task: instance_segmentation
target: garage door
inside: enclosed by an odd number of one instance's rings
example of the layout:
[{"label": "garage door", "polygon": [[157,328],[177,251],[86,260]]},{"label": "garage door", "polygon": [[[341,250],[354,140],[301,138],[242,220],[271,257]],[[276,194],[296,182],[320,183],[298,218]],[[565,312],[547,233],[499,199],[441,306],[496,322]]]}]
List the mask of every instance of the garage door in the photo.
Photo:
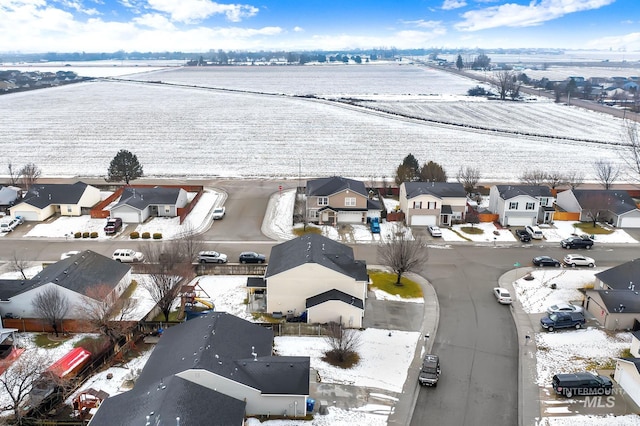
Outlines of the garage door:
[{"label": "garage door", "polygon": [[435,225],[437,224],[436,217],[435,215],[412,215],[410,218],[410,225],[413,226],[422,226]]},{"label": "garage door", "polygon": [[505,225],[514,226],[522,226],[531,225],[533,224],[533,220],[529,217],[507,217],[505,223]]},{"label": "garage door", "polygon": [[39,218],[37,212],[31,211],[23,211],[25,212],[20,211],[16,211],[14,216],[19,216],[23,217],[23,220],[28,221],[39,221]]},{"label": "garage door", "polygon": [[341,223],[362,223],[363,212],[339,212],[338,215],[338,222]]},{"label": "garage door", "polygon": [[111,217],[118,217],[122,219],[124,223],[139,223],[141,222],[140,217],[140,212],[115,211],[111,212]]},{"label": "garage door", "polygon": [[623,228],[640,228],[640,217],[623,217],[621,218],[620,227]]},{"label": "garage door", "polygon": [[636,404],[640,403],[638,395],[640,395],[640,386],[631,376],[628,372],[623,369],[620,371],[619,378],[619,384],[626,392],[636,403]]}]

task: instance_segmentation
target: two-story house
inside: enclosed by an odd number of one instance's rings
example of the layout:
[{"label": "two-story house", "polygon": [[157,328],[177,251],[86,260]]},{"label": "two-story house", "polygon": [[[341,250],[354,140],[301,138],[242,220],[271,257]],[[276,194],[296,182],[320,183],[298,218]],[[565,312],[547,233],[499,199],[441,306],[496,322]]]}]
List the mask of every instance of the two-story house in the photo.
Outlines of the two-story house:
[{"label": "two-story house", "polygon": [[499,215],[499,221],[502,226],[520,226],[533,225],[537,223],[548,223],[553,221],[554,207],[554,198],[549,187],[536,185],[495,185],[490,188],[489,210],[493,213]]},{"label": "two-story house", "polygon": [[463,220],[467,211],[467,195],[461,183],[436,182],[403,182],[400,187],[399,203],[401,210],[405,213],[407,224],[411,226],[421,226],[436,225],[449,226],[454,221],[459,221]]},{"label": "two-story house", "polygon": [[557,198],[557,205],[566,211],[580,213],[580,221],[595,221],[607,222],[616,227],[623,228],[640,228],[640,210],[633,199],[627,191],[617,189],[603,190],[584,190],[574,189],[558,193]]},{"label": "two-story house", "polygon": [[333,177],[316,179],[307,181],[306,190],[306,217],[308,222],[335,225],[339,223],[366,223],[367,218],[380,218],[382,206],[379,201],[370,199],[369,194],[363,182],[335,176]]}]

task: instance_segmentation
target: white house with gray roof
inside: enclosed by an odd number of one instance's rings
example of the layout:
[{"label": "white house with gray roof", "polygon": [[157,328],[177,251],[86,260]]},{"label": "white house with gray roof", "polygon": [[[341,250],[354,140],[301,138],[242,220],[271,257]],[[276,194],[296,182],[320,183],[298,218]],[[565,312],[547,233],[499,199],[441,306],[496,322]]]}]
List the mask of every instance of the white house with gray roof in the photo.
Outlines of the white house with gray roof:
[{"label": "white house with gray roof", "polygon": [[22,200],[9,209],[12,216],[22,216],[25,221],[43,221],[52,216],[57,214],[61,216],[80,216],[84,214],[89,214],[90,209],[101,201],[100,189],[79,181],[73,184],[39,184],[33,185]]},{"label": "white house with gray roof", "polygon": [[502,226],[522,226],[533,225],[539,223],[548,223],[553,221],[554,205],[555,198],[553,196],[549,187],[537,185],[495,185],[490,188],[489,205],[489,210],[493,213],[499,215],[499,221]]},{"label": "white house with gray roof", "polygon": [[306,197],[306,215],[309,222],[334,225],[341,223],[365,223],[368,218],[380,218],[382,207],[380,201],[371,199],[363,182],[338,176],[315,179],[307,181],[305,193]]},{"label": "white house with gray roof", "polygon": [[297,316],[307,311],[307,321],[316,323],[339,322],[348,327],[361,328],[364,315],[364,307],[369,279],[365,260],[355,260],[352,248],[320,235],[308,234],[274,246],[265,275],[267,308],[268,312],[292,313]]},{"label": "white house with gray roof", "polygon": [[467,196],[462,184],[445,182],[403,182],[400,187],[399,202],[401,210],[405,213],[407,224],[411,226],[425,226],[432,225],[449,226],[455,221],[463,220],[467,211]]},{"label": "white house with gray roof", "polygon": [[617,189],[603,190],[587,190],[573,189],[558,193],[556,203],[562,209],[569,212],[580,212],[580,221],[590,221],[595,220],[603,222],[607,222],[616,227],[621,228],[640,228],[640,210],[633,199],[627,191]]},{"label": "white house with gray roof", "polygon": [[178,216],[178,209],[183,208],[188,204],[188,194],[184,189],[175,187],[162,187],[158,186],[153,188],[143,187],[129,187],[125,188],[119,200],[110,210],[111,217],[118,217],[127,223],[143,223],[148,217],[174,217]]}]

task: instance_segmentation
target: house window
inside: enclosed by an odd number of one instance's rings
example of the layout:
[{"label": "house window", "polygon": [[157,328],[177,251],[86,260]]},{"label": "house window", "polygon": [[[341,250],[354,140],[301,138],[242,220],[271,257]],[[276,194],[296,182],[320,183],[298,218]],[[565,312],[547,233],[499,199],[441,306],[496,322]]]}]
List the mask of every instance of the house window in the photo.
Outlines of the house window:
[{"label": "house window", "polygon": [[356,198],[354,197],[349,197],[345,198],[345,206],[348,207],[355,207],[356,205]]},{"label": "house window", "polygon": [[535,203],[531,202],[527,202],[529,203],[526,203],[525,208],[527,210],[534,210],[535,207]]},{"label": "house window", "polygon": [[165,213],[169,214],[171,210],[170,207],[171,206],[165,206]]},{"label": "house window", "polygon": [[422,207],[422,202],[420,202],[414,201],[413,204],[413,208],[416,209],[421,209]]},{"label": "house window", "polygon": [[518,208],[518,203],[516,202],[510,202],[509,205],[509,209],[512,210],[517,210]]},{"label": "house window", "polygon": [[437,209],[437,202],[433,201],[434,202],[430,201],[431,202],[427,202],[427,209]]},{"label": "house window", "polygon": [[315,219],[318,218],[318,211],[314,209],[315,210],[309,210],[309,216],[311,219]]},{"label": "house window", "polygon": [[328,204],[328,197],[318,197],[317,202],[318,205],[321,206],[327,206]]},{"label": "house window", "polygon": [[539,197],[540,205],[543,206],[547,206],[548,204],[548,198],[546,197],[541,197],[540,199]]},{"label": "house window", "polygon": [[72,213],[72,208],[71,206],[67,206],[67,213]]}]

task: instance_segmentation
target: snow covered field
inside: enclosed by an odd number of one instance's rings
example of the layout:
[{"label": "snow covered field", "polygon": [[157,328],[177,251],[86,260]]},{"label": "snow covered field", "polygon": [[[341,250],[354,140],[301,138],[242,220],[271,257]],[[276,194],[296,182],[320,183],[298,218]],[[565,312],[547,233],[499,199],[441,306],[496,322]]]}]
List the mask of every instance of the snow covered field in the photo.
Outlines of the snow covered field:
[{"label": "snow covered field", "polygon": [[[479,167],[483,181],[515,181],[523,170],[565,171],[572,164],[590,164],[598,158],[621,164],[620,154],[608,145],[563,140],[558,137],[587,137],[599,141],[616,142],[623,127],[617,119],[547,102],[520,104],[515,109],[498,102],[475,103],[470,100],[458,108],[454,102],[441,103],[443,94],[459,99],[477,82],[435,70],[409,65],[374,65],[376,66],[176,68],[141,74],[135,78],[177,84],[182,86],[146,82],[98,81],[1,96],[0,145],[6,158],[16,164],[35,162],[46,176],[104,176],[110,161],[119,149],[128,149],[138,155],[147,176],[182,177],[291,177],[341,175],[348,177],[390,179],[399,163],[410,152],[422,162],[432,160],[442,164],[452,177],[460,166]],[[479,127],[503,122],[501,129],[509,129],[522,134],[502,134],[484,130],[427,123],[325,100],[281,95],[291,93],[383,101],[388,109],[418,113]],[[527,116],[538,117],[545,125],[535,125]],[[549,137],[523,136],[533,130]],[[592,169],[585,167],[586,179],[593,179]],[[227,90],[250,90],[253,94]],[[205,89],[216,86],[226,90]]]}]

